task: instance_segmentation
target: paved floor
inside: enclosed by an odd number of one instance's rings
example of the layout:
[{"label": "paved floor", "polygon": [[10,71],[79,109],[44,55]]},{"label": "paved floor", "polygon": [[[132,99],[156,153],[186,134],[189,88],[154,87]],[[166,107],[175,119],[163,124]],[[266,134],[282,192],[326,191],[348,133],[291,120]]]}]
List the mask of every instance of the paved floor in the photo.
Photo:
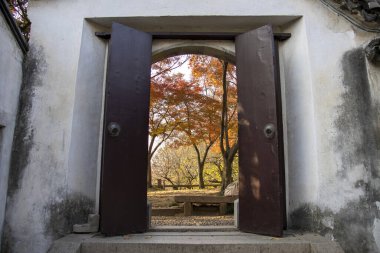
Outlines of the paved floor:
[{"label": "paved floor", "polygon": [[243,233],[238,231],[222,232],[202,232],[197,231],[193,232],[150,232],[142,234],[135,234],[113,237],[105,237],[99,234],[91,235],[69,235],[55,242],[49,253],[162,253],[196,253],[200,252],[221,253],[322,253],[343,253],[338,244],[318,235],[312,234],[299,234],[287,233],[283,238],[279,238]]}]

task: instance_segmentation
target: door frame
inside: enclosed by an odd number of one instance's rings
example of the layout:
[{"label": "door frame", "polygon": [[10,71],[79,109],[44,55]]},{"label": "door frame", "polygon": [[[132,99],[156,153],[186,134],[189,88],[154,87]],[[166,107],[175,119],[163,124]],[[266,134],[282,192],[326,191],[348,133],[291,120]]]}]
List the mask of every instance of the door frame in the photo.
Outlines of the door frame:
[{"label": "door frame", "polygon": [[[275,55],[275,60],[278,65],[276,69],[276,102],[277,114],[278,128],[279,138],[278,136],[279,144],[279,161],[281,177],[281,186],[283,189],[282,203],[283,207],[284,225],[284,229],[286,229],[287,225],[286,191],[285,165],[284,152],[283,118],[281,89],[280,74],[279,49],[279,42],[287,40],[291,37],[291,33],[273,33],[274,37],[275,47],[274,51]],[[152,35],[152,41],[157,40],[190,40],[207,41],[214,40],[235,41],[235,37],[243,33],[195,33],[177,32],[172,33],[147,33]],[[111,33],[107,32],[95,32],[95,36],[105,39],[111,39]],[[103,162],[100,170],[103,171]],[[103,133],[103,144],[105,136]],[[104,117],[103,124],[106,124]],[[102,158],[103,160],[103,153]]]},{"label": "door frame", "polygon": [[[220,32],[220,33],[186,32],[174,32],[170,33],[166,32],[151,32],[153,33],[146,32],[152,35],[152,40],[158,39],[177,40],[224,40],[235,41],[235,37],[243,33],[240,33]],[[291,33],[274,33],[274,38],[277,42],[281,41],[285,41],[291,37]],[[111,38],[111,32],[95,32],[95,36],[103,39],[107,39],[107,40]]]}]

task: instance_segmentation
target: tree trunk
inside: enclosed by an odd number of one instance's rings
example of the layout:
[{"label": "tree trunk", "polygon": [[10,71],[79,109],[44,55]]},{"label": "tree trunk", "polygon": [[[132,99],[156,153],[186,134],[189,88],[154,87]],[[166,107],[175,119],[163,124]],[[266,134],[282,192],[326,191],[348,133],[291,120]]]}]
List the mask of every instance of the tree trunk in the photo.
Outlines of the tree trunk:
[{"label": "tree trunk", "polygon": [[223,173],[222,186],[222,190],[224,191],[228,185],[232,183],[232,171],[233,169],[232,164],[234,159],[234,155],[232,158],[232,159],[227,157],[223,157],[224,167]]},{"label": "tree trunk", "polygon": [[152,155],[148,154],[148,162],[147,177],[147,187],[150,188],[148,189],[153,188],[152,180],[152,176],[151,161],[151,156]]},{"label": "tree trunk", "polygon": [[203,174],[204,168],[204,164],[199,164],[198,168],[199,180],[199,187],[200,189],[204,189],[205,187]]},{"label": "tree trunk", "polygon": [[153,187],[152,182],[152,173],[151,162],[153,155],[153,148],[154,142],[156,138],[156,136],[152,136],[148,147],[148,158],[147,175],[147,186],[149,189]]},{"label": "tree trunk", "polygon": [[200,151],[197,146],[198,145],[193,144],[193,146],[197,154],[198,169],[199,187],[200,189],[204,189],[205,187],[203,174],[204,170],[204,166],[206,161],[209,150],[213,144],[214,142],[215,141],[211,141],[206,148],[204,153],[202,157]]},{"label": "tree trunk", "polygon": [[238,145],[237,141],[231,148],[229,141],[229,135],[228,131],[229,127],[228,116],[228,110],[227,101],[228,95],[227,78],[227,74],[228,64],[225,60],[223,63],[223,79],[222,83],[223,89],[222,112],[221,119],[220,147],[223,159],[224,171],[223,169],[222,185],[221,190],[223,193],[225,189],[232,181],[232,165],[233,161],[238,149]]}]

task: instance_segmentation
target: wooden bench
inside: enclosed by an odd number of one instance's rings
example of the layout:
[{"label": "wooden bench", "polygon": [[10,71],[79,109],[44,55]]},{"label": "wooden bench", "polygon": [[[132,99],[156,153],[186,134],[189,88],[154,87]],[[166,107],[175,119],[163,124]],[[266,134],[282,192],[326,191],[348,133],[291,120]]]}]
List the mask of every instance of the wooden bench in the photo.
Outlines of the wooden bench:
[{"label": "wooden bench", "polygon": [[239,197],[237,196],[191,196],[183,195],[181,196],[174,196],[174,198],[175,202],[180,203],[184,203],[184,215],[187,216],[191,216],[193,211],[193,203],[204,204],[215,204],[219,205],[219,214],[222,215],[226,214],[226,211],[227,203],[232,203]]}]

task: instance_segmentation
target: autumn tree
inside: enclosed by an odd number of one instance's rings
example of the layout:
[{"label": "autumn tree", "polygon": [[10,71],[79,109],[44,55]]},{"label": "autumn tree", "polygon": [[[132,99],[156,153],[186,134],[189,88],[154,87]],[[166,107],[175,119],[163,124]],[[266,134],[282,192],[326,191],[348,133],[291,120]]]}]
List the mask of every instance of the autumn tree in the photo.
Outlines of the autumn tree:
[{"label": "autumn tree", "polygon": [[184,147],[176,151],[180,153],[181,159],[181,164],[180,169],[184,183],[191,186],[198,177],[198,172],[197,168],[195,155],[191,152],[190,147]]},{"label": "autumn tree", "polygon": [[222,182],[223,174],[223,159],[220,153],[219,148],[216,153],[214,150],[211,150],[208,160],[209,167],[212,168],[211,171],[208,171],[206,172],[208,179],[209,182],[217,183],[221,183]]},{"label": "autumn tree", "polygon": [[177,127],[179,118],[177,115],[177,111],[176,107],[177,103],[175,95],[178,91],[176,83],[181,81],[183,79],[183,75],[172,71],[183,65],[187,61],[187,57],[178,56],[167,58],[152,65],[151,78],[150,104],[149,125],[149,130],[148,159],[148,180],[147,178],[148,187],[152,187],[151,159],[162,144],[170,138]]},{"label": "autumn tree", "polygon": [[195,160],[195,155],[193,150],[189,147],[173,147],[168,145],[161,148],[157,151],[157,155],[152,159],[152,173],[155,179],[163,179],[172,185],[175,190],[179,184],[183,184],[191,186],[198,177]]},{"label": "autumn tree", "polygon": [[[233,86],[233,73],[235,73],[234,69],[228,69],[228,62],[223,61],[223,73],[222,82],[223,90],[222,109],[220,133],[220,147],[221,153],[223,157],[224,166],[222,186],[223,191],[232,181],[233,163],[235,156],[238,151],[237,124],[237,107],[236,82]],[[230,78],[228,78],[228,74],[230,74]]]},{"label": "autumn tree", "polygon": [[[171,138],[170,146],[179,147],[191,146],[195,150],[198,172],[199,188],[205,188],[204,174],[208,156],[214,144],[218,143],[223,162],[223,170],[215,173],[208,173],[207,176],[214,181],[221,174],[223,189],[232,181],[233,162],[237,152],[237,102],[235,70],[234,66],[215,58],[207,56],[191,55],[189,62],[189,67],[191,71],[191,77],[188,81],[180,74],[171,72],[171,66],[175,66],[179,58],[169,58],[164,62],[158,63],[162,65],[153,66],[152,76],[150,128],[149,160],[160,146]],[[194,180],[194,176],[190,175],[190,180]]]},{"label": "autumn tree", "polygon": [[237,122],[237,95],[236,70],[234,66],[225,61],[216,58],[205,56],[193,56],[190,60],[190,64],[194,78],[198,81],[204,82],[207,87],[212,90],[219,99],[221,104],[220,115],[219,147],[223,160],[222,183],[222,190],[224,190],[226,186],[232,182],[233,162],[238,151]]},{"label": "autumn tree", "polygon": [[203,82],[182,82],[182,92],[179,94],[178,101],[181,101],[177,107],[180,113],[181,119],[178,130],[179,134],[178,138],[181,145],[191,145],[194,149],[197,155],[198,173],[199,188],[205,188],[204,177],[204,169],[210,149],[218,139],[219,134],[218,119],[218,111],[220,110],[219,101],[214,97],[216,96],[215,91],[209,89]]},{"label": "autumn tree", "polygon": [[9,6],[9,8],[19,27],[26,40],[28,41],[30,36],[31,22],[27,14],[28,0],[7,0],[7,2]]},{"label": "autumn tree", "polygon": [[173,150],[169,148],[165,147],[159,150],[157,155],[152,160],[152,164],[153,172],[156,178],[163,179],[168,182],[172,185],[175,190],[180,183],[181,179],[179,169],[181,165],[181,157]]}]

